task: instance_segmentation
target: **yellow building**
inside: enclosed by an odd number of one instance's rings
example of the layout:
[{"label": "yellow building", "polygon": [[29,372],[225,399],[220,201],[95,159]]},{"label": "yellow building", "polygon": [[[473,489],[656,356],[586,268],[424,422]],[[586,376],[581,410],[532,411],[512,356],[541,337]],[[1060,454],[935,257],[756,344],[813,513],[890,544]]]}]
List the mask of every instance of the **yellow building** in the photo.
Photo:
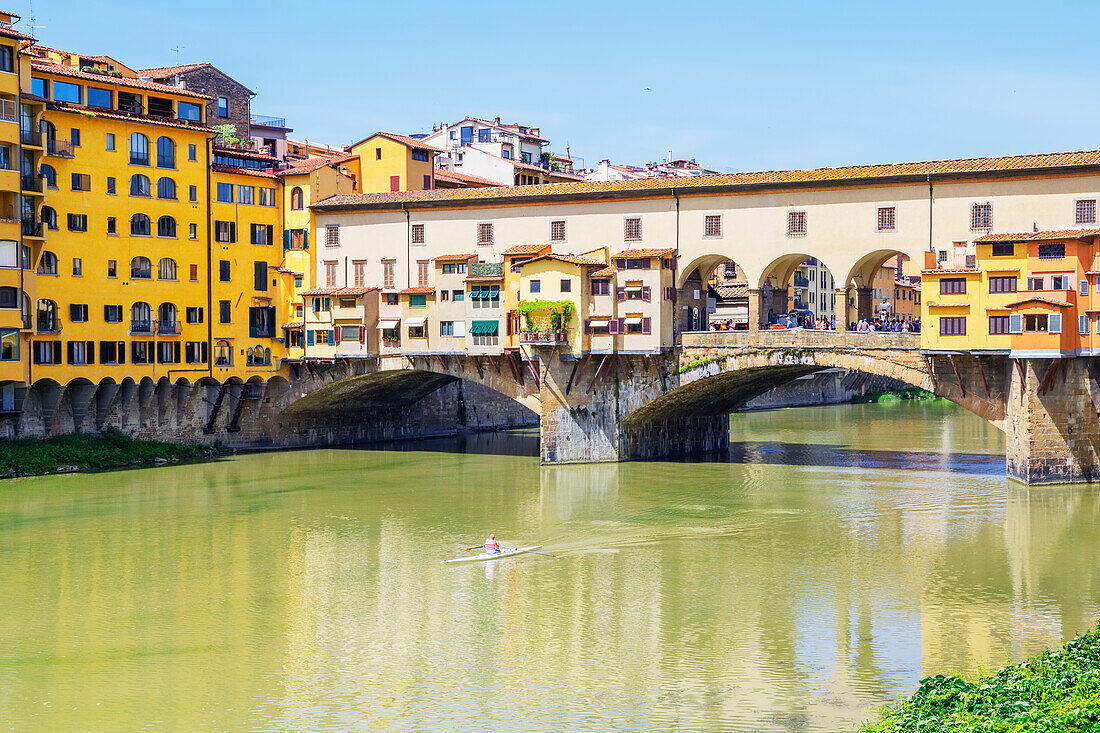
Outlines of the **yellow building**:
[{"label": "yellow building", "polygon": [[443,151],[418,139],[392,133],[378,132],[350,146],[346,149],[354,158],[348,164],[360,186],[359,190],[363,192],[385,192],[431,190],[435,188],[434,171],[434,156]]}]

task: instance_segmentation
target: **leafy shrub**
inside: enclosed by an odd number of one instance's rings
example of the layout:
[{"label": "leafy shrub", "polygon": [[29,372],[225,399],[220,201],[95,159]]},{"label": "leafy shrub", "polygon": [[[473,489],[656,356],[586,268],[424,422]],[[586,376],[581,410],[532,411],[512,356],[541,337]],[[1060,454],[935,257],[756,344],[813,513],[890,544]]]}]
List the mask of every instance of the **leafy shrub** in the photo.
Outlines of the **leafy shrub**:
[{"label": "leafy shrub", "polygon": [[136,465],[149,465],[160,459],[171,461],[190,460],[216,455],[224,451],[220,448],[137,440],[114,428],[103,433],[91,434],[82,433],[49,437],[45,439],[31,438],[0,440],[0,476],[22,476],[56,472],[61,467],[72,466],[79,470],[98,470]]}]

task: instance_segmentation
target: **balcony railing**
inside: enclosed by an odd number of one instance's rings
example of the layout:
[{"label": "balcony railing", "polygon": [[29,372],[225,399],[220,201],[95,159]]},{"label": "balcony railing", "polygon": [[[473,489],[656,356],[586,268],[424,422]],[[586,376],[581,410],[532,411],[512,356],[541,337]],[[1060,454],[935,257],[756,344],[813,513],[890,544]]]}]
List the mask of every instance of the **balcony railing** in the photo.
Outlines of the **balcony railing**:
[{"label": "balcony railing", "polygon": [[31,330],[33,327],[33,317],[29,314],[22,314],[22,326],[23,330]]},{"label": "balcony railing", "polygon": [[802,277],[798,277],[796,276],[793,281],[794,287],[804,288],[809,287],[809,279]]},{"label": "balcony railing", "polygon": [[153,332],[153,325],[151,320],[131,320],[130,334],[147,334],[151,335]]},{"label": "balcony railing", "polygon": [[43,190],[43,180],[40,176],[26,175],[21,175],[21,191],[42,192]]},{"label": "balcony railing", "polygon": [[15,122],[18,120],[15,101],[11,99],[0,99],[0,121]]},{"label": "balcony railing", "polygon": [[40,237],[38,238],[44,237],[44,227],[42,222],[37,222],[27,219],[23,219],[21,223],[22,234],[25,236]]},{"label": "balcony railing", "polygon": [[162,321],[157,322],[157,333],[161,335],[176,335],[180,334],[180,324],[176,321]]},{"label": "balcony railing", "polygon": [[280,127],[285,127],[286,123],[285,118],[261,115],[254,115],[249,118],[252,124]]},{"label": "balcony railing", "polygon": [[20,129],[20,143],[25,146],[29,146],[42,147],[42,133],[39,131],[24,129]]},{"label": "balcony railing", "polygon": [[945,252],[939,252],[937,258],[935,265],[935,269],[940,270],[971,270],[976,269],[977,265],[976,260],[976,255],[972,254]]},{"label": "balcony railing", "polygon": [[39,315],[37,319],[37,332],[41,334],[60,333],[62,329],[62,325],[60,319],[56,317],[46,317]]},{"label": "balcony railing", "polygon": [[547,329],[545,330],[525,330],[520,332],[520,341],[525,344],[544,345],[560,345],[567,344],[568,340],[566,331]]},{"label": "balcony railing", "polygon": [[70,141],[66,140],[52,139],[48,139],[46,146],[46,154],[51,156],[72,158],[74,157],[73,148]]}]

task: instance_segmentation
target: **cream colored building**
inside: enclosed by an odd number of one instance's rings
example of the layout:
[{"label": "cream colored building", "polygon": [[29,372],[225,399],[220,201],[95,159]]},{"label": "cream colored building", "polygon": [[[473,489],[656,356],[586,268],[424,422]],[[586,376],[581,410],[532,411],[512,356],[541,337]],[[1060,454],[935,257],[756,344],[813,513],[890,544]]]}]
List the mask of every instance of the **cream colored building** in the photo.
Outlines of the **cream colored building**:
[{"label": "cream colored building", "polygon": [[[900,253],[921,262],[925,251],[949,248],[959,240],[972,252],[972,240],[991,231],[1055,230],[1094,223],[1080,220],[1081,212],[1096,211],[1076,204],[1100,197],[1100,150],[1070,153],[848,167],[800,171],[725,174],[693,178],[339,196],[314,204],[319,260],[362,259],[368,284],[383,283],[383,261],[390,261],[398,289],[415,285],[415,262],[451,252],[474,252],[481,262],[500,262],[508,249],[551,244],[555,253],[578,254],[602,246],[675,250],[676,308],[687,308],[684,287],[688,281],[705,283],[711,271],[729,258],[735,260],[749,282],[750,328],[766,320],[768,302],[786,304],[785,287],[797,266],[813,256],[837,279],[837,302],[854,301],[856,316],[872,312],[871,283],[883,262]],[[694,321],[677,317],[678,330]]]}]

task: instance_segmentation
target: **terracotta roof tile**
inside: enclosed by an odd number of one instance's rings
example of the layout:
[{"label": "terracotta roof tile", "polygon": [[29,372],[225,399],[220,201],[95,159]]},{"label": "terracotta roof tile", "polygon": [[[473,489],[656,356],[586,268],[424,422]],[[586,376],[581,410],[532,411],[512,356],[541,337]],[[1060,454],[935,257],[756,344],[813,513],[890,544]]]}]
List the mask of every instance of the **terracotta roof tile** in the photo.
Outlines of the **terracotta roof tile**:
[{"label": "terracotta roof tile", "polygon": [[1081,229],[1051,230],[1035,232],[988,234],[974,239],[974,243],[1006,242],[1017,243],[1021,242],[1087,238],[1100,236],[1100,228],[1079,228]]},{"label": "terracotta roof tile", "polygon": [[434,288],[428,287],[419,286],[415,287],[406,288],[398,292],[401,294],[408,294],[435,293]]},{"label": "terracotta roof tile", "polygon": [[553,260],[583,266],[607,267],[607,263],[601,260],[597,260],[578,256],[565,254],[545,253],[521,263],[521,267],[531,263],[543,260]]},{"label": "terracotta roof tile", "polygon": [[299,161],[294,161],[290,163],[290,167],[276,172],[276,176],[285,176],[306,174],[329,165],[337,165],[356,157],[351,155],[339,155],[339,156],[316,158],[311,158]]},{"label": "terracotta roof tile", "polygon": [[616,268],[613,266],[609,266],[589,273],[590,277],[609,277],[617,272]]},{"label": "terracotta roof tile", "polygon": [[353,295],[357,296],[378,290],[380,289],[374,285],[370,287],[345,287],[336,289],[332,291],[334,295]]},{"label": "terracotta roof tile", "polygon": [[486,281],[490,282],[495,281],[500,281],[504,279],[503,273],[498,275],[469,275],[465,278],[465,282],[477,282]]},{"label": "terracotta roof tile", "polygon": [[675,248],[661,248],[657,249],[651,248],[637,248],[624,250],[614,255],[615,258],[643,258],[647,257],[651,258],[662,257],[669,255],[675,254]]},{"label": "terracotta roof tile", "polygon": [[45,73],[96,82],[103,84],[117,85],[154,91],[181,96],[209,100],[213,97],[177,87],[140,79],[85,72],[77,68],[32,58],[32,68],[37,71]]},{"label": "terracotta roof tile", "polygon": [[1042,296],[1031,296],[1011,303],[1007,303],[1005,307],[1013,307],[1025,304],[1031,302],[1040,302],[1060,307],[1070,307],[1070,303]]},{"label": "terracotta roof tile", "polygon": [[502,256],[532,254],[540,254],[551,249],[549,244],[520,244],[512,247],[502,252]]},{"label": "terracotta roof tile", "polygon": [[302,291],[300,294],[304,296],[308,295],[312,296],[317,295],[317,296],[324,295],[331,295],[337,291],[333,288],[313,288],[311,289]]},{"label": "terracotta roof tile", "polygon": [[[191,123],[190,122],[144,115],[129,115],[124,113],[110,112],[99,110],[89,110],[82,107],[76,107],[54,102],[47,102],[48,108],[55,111],[84,115],[90,112],[97,118],[124,120],[130,122],[182,129],[189,129],[209,133],[211,129],[200,123]],[[23,99],[34,98],[29,95],[23,94]]]},{"label": "terracotta roof tile", "polygon": [[441,149],[426,143],[421,139],[393,133],[379,131],[353,144],[346,147],[344,151],[349,151],[353,148],[364,143],[373,138],[380,136],[414,149],[419,149],[439,153],[446,152]]},{"label": "terracotta roof tile", "polygon": [[0,35],[21,40],[33,40],[33,36],[17,31],[10,27],[4,26],[0,26]]},{"label": "terracotta roof tile", "polygon": [[159,67],[136,70],[137,75],[141,77],[154,78],[164,78],[211,65],[207,62],[203,62],[166,67]]},{"label": "terracotta roof tile", "polygon": [[852,184],[910,177],[914,179],[958,175],[1014,173],[1051,169],[1100,168],[1100,150],[886,164],[862,165],[806,170],[787,170],[703,175],[686,178],[657,178],[604,182],[557,183],[533,186],[518,186],[342,195],[333,196],[313,206],[319,210],[346,208],[390,208],[402,203],[483,205],[485,200],[536,198],[554,199],[632,193],[642,196],[674,189],[681,193],[775,187],[805,184]]},{"label": "terracotta roof tile", "polygon": [[501,186],[498,182],[472,175],[436,168],[434,174],[437,180],[448,180],[452,182],[469,184],[492,187]]},{"label": "terracotta roof tile", "polygon": [[435,257],[433,261],[444,262],[450,262],[467,261],[478,256],[475,254],[446,254]]},{"label": "terracotta roof tile", "polygon": [[242,168],[215,164],[211,164],[211,170],[215,172],[244,175],[251,176],[269,178],[276,178],[275,173],[269,170],[262,170]]},{"label": "terracotta roof tile", "polygon": [[291,322],[282,324],[282,329],[294,329],[301,328],[305,325],[303,321],[295,321]]},{"label": "terracotta roof tile", "polygon": [[749,293],[748,283],[735,283],[736,284],[710,286],[711,288],[720,298],[727,299],[748,297]]}]

